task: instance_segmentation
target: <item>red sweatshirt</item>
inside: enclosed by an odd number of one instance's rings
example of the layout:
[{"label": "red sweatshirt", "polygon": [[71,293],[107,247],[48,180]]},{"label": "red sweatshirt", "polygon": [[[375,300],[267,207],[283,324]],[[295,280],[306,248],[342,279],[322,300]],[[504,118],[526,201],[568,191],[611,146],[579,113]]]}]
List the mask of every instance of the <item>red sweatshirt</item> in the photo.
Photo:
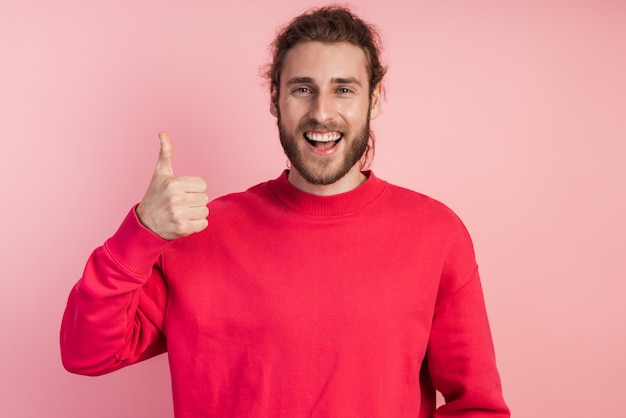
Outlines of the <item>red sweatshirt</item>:
[{"label": "red sweatshirt", "polygon": [[[340,195],[321,197],[301,192],[289,184],[285,172],[279,178],[210,202],[209,227],[200,233],[167,242],[143,227],[132,210],[116,233],[91,255],[82,278],[71,291],[61,330],[61,348],[64,365],[71,372],[93,375],[103,374],[167,351],[171,370],[175,414],[177,418],[224,417],[324,417],[333,418],[368,417],[509,417],[503,398],[477,268],[470,238],[460,220],[445,206],[425,196],[381,181],[370,172],[368,180],[356,189]],[[435,388],[444,395],[447,403],[435,411]]]}]

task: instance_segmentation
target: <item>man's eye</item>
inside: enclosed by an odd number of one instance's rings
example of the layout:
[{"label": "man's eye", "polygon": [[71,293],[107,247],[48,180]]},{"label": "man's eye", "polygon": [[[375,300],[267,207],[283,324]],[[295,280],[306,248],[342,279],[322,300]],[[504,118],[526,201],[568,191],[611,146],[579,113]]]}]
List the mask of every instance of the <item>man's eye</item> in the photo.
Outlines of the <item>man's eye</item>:
[{"label": "man's eye", "polygon": [[308,88],[304,87],[300,87],[296,89],[296,92],[299,93],[308,93],[311,91]]},{"label": "man's eye", "polygon": [[338,92],[343,94],[350,93],[350,89],[348,88],[340,88],[339,87]]}]

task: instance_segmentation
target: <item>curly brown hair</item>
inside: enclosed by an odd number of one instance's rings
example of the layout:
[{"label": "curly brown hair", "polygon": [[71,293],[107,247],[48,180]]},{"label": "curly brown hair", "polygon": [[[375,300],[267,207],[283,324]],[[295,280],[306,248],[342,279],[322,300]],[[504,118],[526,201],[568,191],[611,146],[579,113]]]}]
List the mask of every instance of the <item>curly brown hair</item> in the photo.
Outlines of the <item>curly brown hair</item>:
[{"label": "curly brown hair", "polygon": [[346,7],[333,5],[310,10],[296,17],[279,31],[274,41],[271,45],[272,61],[265,75],[271,84],[278,89],[280,85],[280,75],[287,52],[300,42],[313,41],[326,43],[349,42],[359,47],[364,51],[368,65],[370,96],[374,89],[383,79],[386,69],[381,63],[380,56],[381,46],[380,35],[375,27],[359,18]]}]

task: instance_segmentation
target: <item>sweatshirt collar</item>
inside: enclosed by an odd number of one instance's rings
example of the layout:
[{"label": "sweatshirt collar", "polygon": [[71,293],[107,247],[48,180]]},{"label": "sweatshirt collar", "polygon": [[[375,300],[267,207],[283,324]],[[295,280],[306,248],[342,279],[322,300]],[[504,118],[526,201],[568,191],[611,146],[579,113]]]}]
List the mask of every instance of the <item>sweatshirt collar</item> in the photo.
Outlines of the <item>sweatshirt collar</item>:
[{"label": "sweatshirt collar", "polygon": [[288,170],[285,170],[277,179],[271,180],[268,184],[270,190],[275,197],[286,209],[299,214],[311,216],[341,216],[356,212],[368,206],[379,198],[387,187],[387,183],[377,178],[371,170],[362,172],[367,176],[367,180],[354,189],[344,193],[328,196],[320,196],[304,192],[291,185],[288,180]]}]

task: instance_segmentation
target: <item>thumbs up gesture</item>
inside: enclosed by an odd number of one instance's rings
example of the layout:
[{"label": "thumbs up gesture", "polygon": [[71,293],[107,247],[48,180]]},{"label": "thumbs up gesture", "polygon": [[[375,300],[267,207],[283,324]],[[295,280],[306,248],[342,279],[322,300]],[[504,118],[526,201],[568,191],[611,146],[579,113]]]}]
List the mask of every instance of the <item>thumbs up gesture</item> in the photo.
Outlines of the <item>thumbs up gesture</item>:
[{"label": "thumbs up gesture", "polygon": [[167,133],[161,132],[159,136],[161,144],[159,156],[155,170],[147,190],[143,198],[136,209],[137,216],[143,225],[162,238],[170,240],[182,237],[201,231],[208,226],[208,211],[207,204],[209,199],[206,193],[207,186],[204,180],[198,177],[184,176],[180,177],[174,176],[172,165],[173,153],[172,141]]}]

